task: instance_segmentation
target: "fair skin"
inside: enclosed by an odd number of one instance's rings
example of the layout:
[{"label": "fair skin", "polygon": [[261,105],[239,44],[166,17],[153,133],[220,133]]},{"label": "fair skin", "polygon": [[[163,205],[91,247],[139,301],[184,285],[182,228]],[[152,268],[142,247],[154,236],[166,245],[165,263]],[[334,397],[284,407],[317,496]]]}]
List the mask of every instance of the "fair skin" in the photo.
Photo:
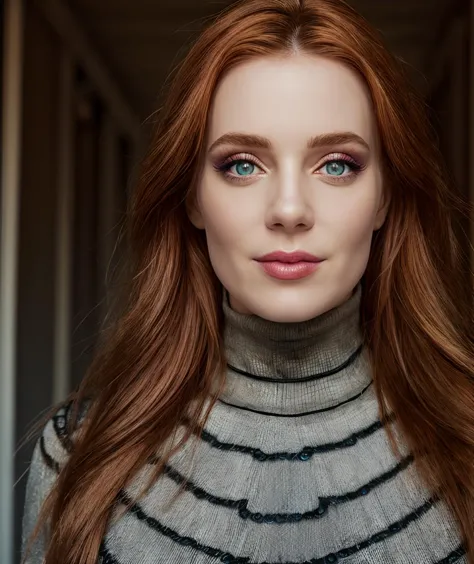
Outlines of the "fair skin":
[{"label": "fair skin", "polygon": [[[229,293],[231,307],[242,314],[253,314],[277,322],[295,322],[311,319],[339,305],[348,299],[366,269],[373,232],[381,227],[386,217],[388,205],[383,193],[377,134],[369,93],[357,74],[339,62],[323,57],[304,54],[254,59],[230,70],[218,84],[210,109],[205,154],[193,204],[188,204],[190,219],[197,228],[205,230],[210,259],[216,274]],[[315,270],[301,278],[288,280],[272,277],[256,259],[265,254],[279,250],[288,252],[303,250],[323,259]],[[257,146],[249,139],[225,140],[221,137],[230,133],[240,133],[266,138],[268,147]],[[320,135],[349,132],[351,139],[326,139],[322,145]],[[215,169],[224,163],[227,172]]]}]

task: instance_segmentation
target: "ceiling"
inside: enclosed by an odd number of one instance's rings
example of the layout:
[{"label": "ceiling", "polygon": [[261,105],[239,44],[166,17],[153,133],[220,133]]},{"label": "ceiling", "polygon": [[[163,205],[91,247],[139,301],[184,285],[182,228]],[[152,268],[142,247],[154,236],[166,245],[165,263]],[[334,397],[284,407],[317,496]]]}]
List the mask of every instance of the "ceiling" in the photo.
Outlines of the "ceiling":
[{"label": "ceiling", "polygon": [[[207,18],[227,5],[229,0],[133,0],[64,0],[67,4],[120,87],[125,98],[136,113],[143,119],[155,109],[163,82],[175,64],[186,51],[186,47]],[[415,83],[422,88],[426,85],[427,60],[437,42],[441,26],[459,6],[460,0],[348,0],[352,5],[383,33],[388,47],[409,65]]]}]

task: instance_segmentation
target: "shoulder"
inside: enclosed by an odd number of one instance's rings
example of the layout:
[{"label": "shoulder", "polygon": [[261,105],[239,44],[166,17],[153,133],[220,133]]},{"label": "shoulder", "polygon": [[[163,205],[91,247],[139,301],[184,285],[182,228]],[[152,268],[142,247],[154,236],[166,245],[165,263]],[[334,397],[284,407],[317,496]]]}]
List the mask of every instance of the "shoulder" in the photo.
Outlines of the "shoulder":
[{"label": "shoulder", "polygon": [[[25,501],[22,524],[22,553],[24,553],[26,543],[36,523],[42,504],[54,486],[59,474],[69,459],[74,448],[74,440],[82,425],[90,408],[90,401],[83,402],[78,411],[78,415],[75,427],[73,416],[74,405],[71,400],[58,408],[54,414],[47,422],[43,428],[39,438],[37,438],[29,468],[26,486]],[[43,540],[39,538],[35,553],[39,556],[43,554]],[[35,562],[37,560],[27,560],[28,564]]]},{"label": "shoulder", "polygon": [[[61,405],[47,421],[36,441],[28,475],[28,482],[34,483],[37,488],[42,489],[47,488],[65,465],[70,457],[74,449],[74,445],[90,407],[90,401],[85,401],[77,408],[72,400]],[[77,418],[74,418],[74,409],[77,409]],[[41,487],[43,483],[45,488]]]},{"label": "shoulder", "polygon": [[[48,420],[37,442],[35,449],[41,454],[43,463],[58,473],[67,461],[74,448],[74,442],[76,437],[82,426],[90,407],[90,401],[85,401],[77,408],[72,400],[58,408],[54,415]],[[78,413],[75,422],[73,415],[76,408]]]}]

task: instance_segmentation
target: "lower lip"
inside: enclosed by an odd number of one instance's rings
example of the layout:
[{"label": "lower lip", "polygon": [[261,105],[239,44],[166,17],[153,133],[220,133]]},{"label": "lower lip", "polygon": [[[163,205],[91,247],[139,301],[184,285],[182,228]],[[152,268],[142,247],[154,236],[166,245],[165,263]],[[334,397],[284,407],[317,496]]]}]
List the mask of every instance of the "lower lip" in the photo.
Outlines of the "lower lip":
[{"label": "lower lip", "polygon": [[291,280],[300,279],[308,276],[316,270],[321,262],[308,262],[302,261],[294,263],[286,263],[275,261],[273,262],[260,262],[261,266],[267,274],[275,278],[285,280]]}]

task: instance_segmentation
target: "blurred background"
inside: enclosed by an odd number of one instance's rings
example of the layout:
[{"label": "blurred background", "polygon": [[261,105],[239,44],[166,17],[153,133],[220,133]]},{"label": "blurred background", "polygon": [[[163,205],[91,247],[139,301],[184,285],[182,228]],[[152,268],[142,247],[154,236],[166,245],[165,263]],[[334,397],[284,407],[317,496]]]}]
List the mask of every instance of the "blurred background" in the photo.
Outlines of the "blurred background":
[{"label": "blurred background", "polygon": [[[40,414],[78,385],[92,356],[100,322],[105,312],[105,281],[107,272],[113,269],[121,247],[116,248],[117,237],[138,160],[144,149],[153,112],[158,108],[166,79],[207,19],[230,2],[219,0],[0,0],[0,131],[0,473],[0,564],[18,563],[25,480],[33,442],[16,452],[18,443]],[[407,64],[414,84],[426,99],[452,179],[472,201],[474,197],[474,176],[470,165],[474,152],[474,25],[472,0],[348,0],[382,32],[390,49]],[[474,240],[474,222],[459,221],[459,233],[465,247]]]}]

